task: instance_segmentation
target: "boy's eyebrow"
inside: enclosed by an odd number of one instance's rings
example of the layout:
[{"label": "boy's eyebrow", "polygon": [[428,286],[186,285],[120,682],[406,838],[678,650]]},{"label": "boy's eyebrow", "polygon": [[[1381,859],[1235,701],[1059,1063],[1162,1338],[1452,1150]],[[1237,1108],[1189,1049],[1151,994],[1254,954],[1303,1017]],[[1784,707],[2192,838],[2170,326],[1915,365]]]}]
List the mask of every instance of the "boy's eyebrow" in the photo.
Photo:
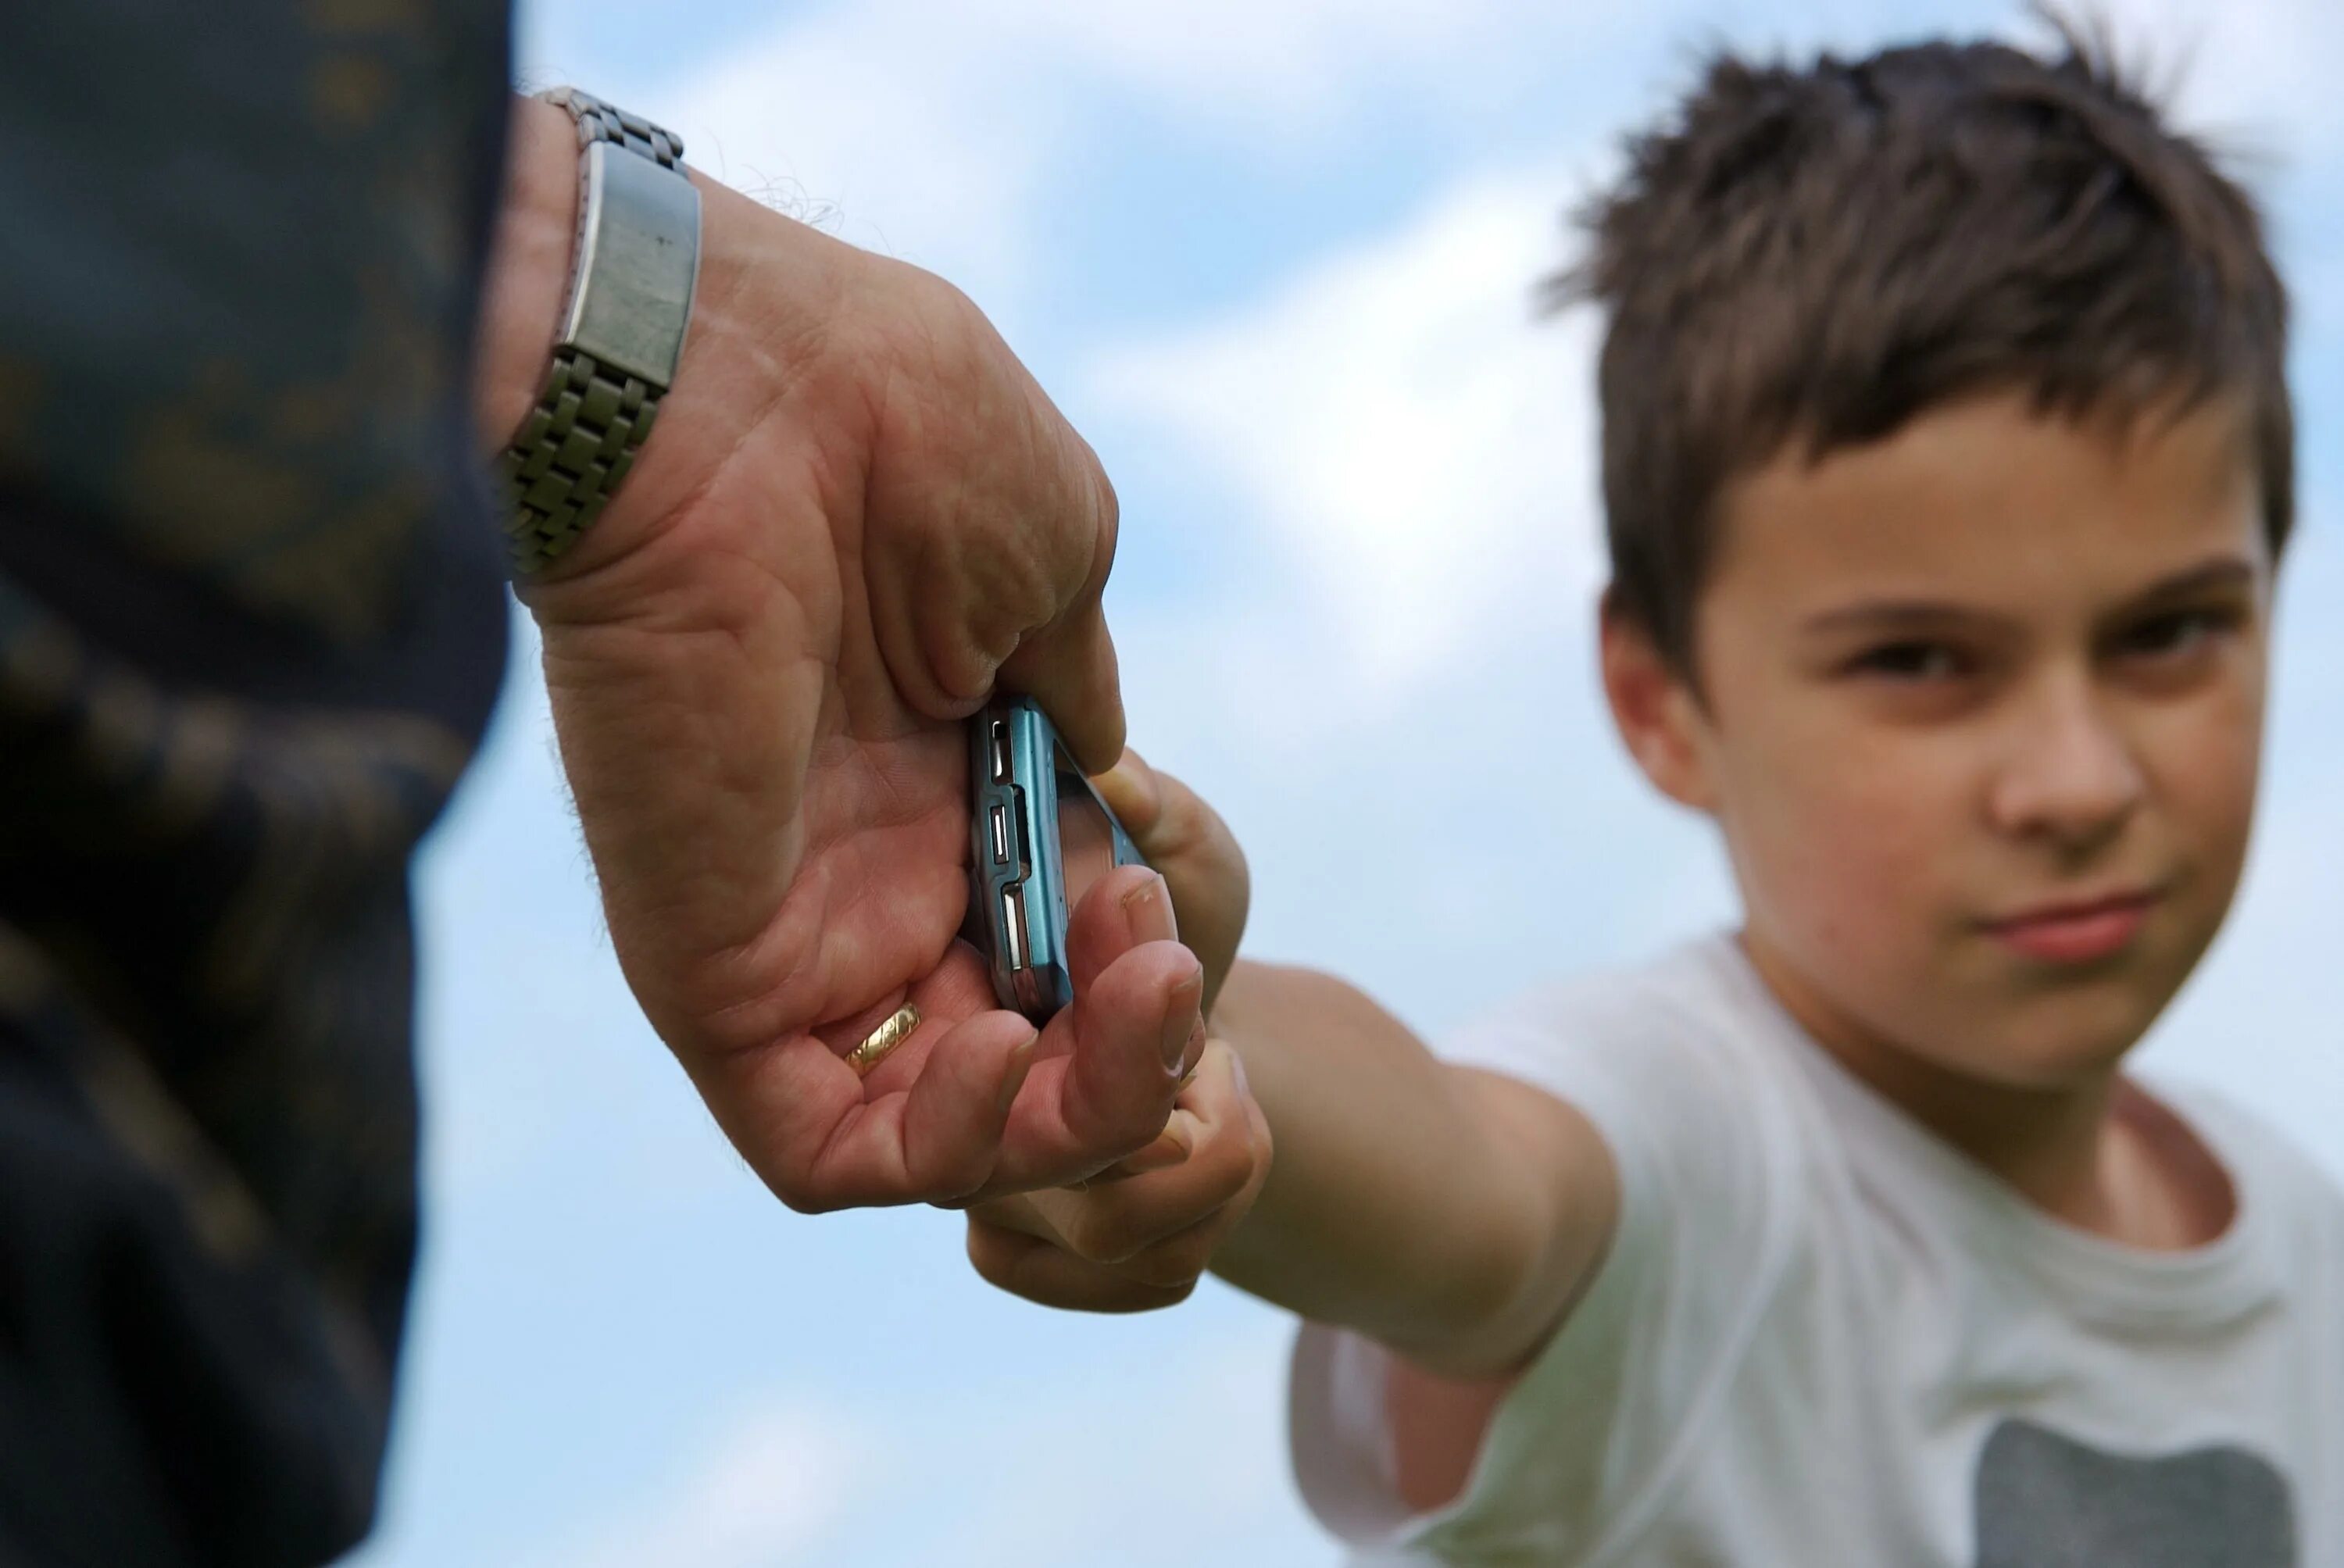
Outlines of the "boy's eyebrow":
[{"label": "boy's eyebrow", "polygon": [[2227,553],[2172,575],[2136,595],[2133,602],[2138,603],[2184,596],[2205,590],[2252,585],[2257,574],[2251,562],[2238,555]]},{"label": "boy's eyebrow", "polygon": [[[1998,622],[2006,619],[1991,612],[1948,602],[1919,600],[1886,600],[1860,602],[1819,612],[1803,623],[1802,632],[1817,633],[1853,629],[1866,630],[1909,629],[1953,623]],[[2163,579],[2128,598],[2128,609],[2214,589],[2251,585],[2256,576],[2254,566],[2239,555],[2226,553]]]},{"label": "boy's eyebrow", "polygon": [[1817,633],[1853,629],[1864,630],[1899,629],[2000,618],[1976,609],[1948,602],[1912,600],[1864,602],[1824,612],[1808,619],[1801,629],[1807,632]]}]

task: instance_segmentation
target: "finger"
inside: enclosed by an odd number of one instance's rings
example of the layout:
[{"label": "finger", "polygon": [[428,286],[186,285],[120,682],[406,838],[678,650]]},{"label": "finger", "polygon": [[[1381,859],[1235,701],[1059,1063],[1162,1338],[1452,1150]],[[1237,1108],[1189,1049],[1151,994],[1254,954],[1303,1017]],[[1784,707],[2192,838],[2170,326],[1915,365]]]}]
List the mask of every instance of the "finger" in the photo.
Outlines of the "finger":
[{"label": "finger", "polygon": [[1127,735],[1127,719],[1120,691],[1118,661],[1102,607],[1095,602],[1077,610],[1066,622],[1026,638],[1001,670],[1003,685],[1032,695],[1049,716],[1071,755],[1086,773],[1120,755]]},{"label": "finger", "polygon": [[995,1010],[979,1015],[956,1026],[934,1047],[907,1094],[903,1118],[903,1164],[908,1187],[931,1202],[958,1198],[978,1189],[992,1173],[1012,1104],[1030,1071],[1039,1033],[1020,1015]]},{"label": "finger", "polygon": [[1120,1180],[1177,1166],[1187,1160],[1204,1135],[1191,1090],[1201,1074],[1203,1053],[1211,1050],[1209,1039],[1193,1064],[1175,1086],[1175,1106],[1163,1131],[1147,1146],[1088,1179],[1091,1184]]},{"label": "finger", "polygon": [[1226,975],[1241,941],[1249,904],[1249,883],[1244,852],[1218,813],[1175,776],[1151,768],[1136,752],[1127,750],[1116,767],[1093,782],[1149,864],[1165,876],[1173,896],[1183,940],[1204,959],[1208,975]]},{"label": "finger", "polygon": [[1135,750],[1127,748],[1114,767],[1092,780],[1149,863],[1161,869],[1166,862],[1201,858],[1217,866],[1231,863],[1243,865],[1243,851],[1217,810],[1176,776],[1153,767]]},{"label": "finger", "polygon": [[1157,822],[1164,804],[1157,774],[1136,750],[1127,747],[1112,769],[1092,776],[1092,783],[1138,847],[1153,865],[1157,857],[1155,849],[1164,847],[1157,840]]},{"label": "finger", "polygon": [[1070,426],[1059,422],[1066,460],[1060,465],[1066,484],[1064,547],[1070,559],[1076,551],[1087,551],[1081,584],[1047,624],[1023,640],[1002,669],[1003,683],[1034,696],[1052,719],[1073,756],[1087,774],[1108,766],[1123,751],[1127,731],[1116,653],[1100,600],[1116,551],[1119,508],[1114,490],[1095,452]]},{"label": "finger", "polygon": [[[914,565],[898,559],[902,551],[876,542],[867,548],[863,601],[873,636],[892,684],[905,705],[926,717],[945,720],[968,716],[981,707],[992,666],[975,647],[964,611],[955,605],[941,606],[923,601],[935,592],[932,576],[939,570],[933,561]],[[949,637],[949,646],[940,654],[933,644],[938,637]],[[854,611],[854,595],[847,596],[846,609],[850,618]]]},{"label": "finger", "polygon": [[1123,1180],[1181,1165],[1191,1156],[1199,1135],[1194,1115],[1177,1105],[1165,1128],[1151,1143],[1087,1179],[1090,1185]]},{"label": "finger", "polygon": [[[1032,1071],[1012,1108],[998,1162],[983,1195],[1059,1186],[1083,1179],[1147,1145],[1163,1129],[1171,1111],[1176,1081],[1187,1066],[1190,1049],[1201,1050],[1201,973],[1194,956],[1176,943],[1157,941],[1129,950],[1103,971],[1087,992],[1077,992],[1073,1006],[1052,1019]],[[1053,1049],[1052,1036],[1071,1043],[1069,1048]]]},{"label": "finger", "polygon": [[995,1287],[1029,1300],[1063,1310],[1117,1313],[1158,1310],[1177,1304],[1194,1292],[1195,1280],[1169,1289],[1129,1280],[1071,1256],[1043,1240],[971,1219],[967,1243],[970,1260],[981,1277]]},{"label": "finger", "polygon": [[[1250,1148],[1251,1175],[1237,1194],[1192,1225],[1159,1239],[1114,1267],[1121,1277],[1163,1288],[1175,1287],[1205,1272],[1228,1238],[1251,1210],[1272,1168],[1273,1147],[1268,1121],[1258,1102],[1246,1093],[1241,1099],[1245,1138]],[[1242,1063],[1238,1063],[1237,1079],[1243,1094]]]},{"label": "finger", "polygon": [[1174,1167],[1092,1187],[1077,1198],[1051,1205],[1050,1222],[1074,1252],[1090,1261],[1111,1266],[1126,1262],[1168,1238],[1198,1225],[1238,1197],[1254,1179],[1258,1162],[1246,1097],[1232,1070],[1233,1053],[1226,1042],[1214,1041],[1206,1049],[1196,1083],[1171,1118],[1191,1142],[1188,1157]]},{"label": "finger", "polygon": [[1095,882],[1069,914],[1066,933],[1068,974],[1077,997],[1089,989],[1108,966],[1132,949],[1155,941],[1178,941],[1180,934],[1169,890],[1162,875],[1147,866],[1118,866]]},{"label": "finger", "polygon": [[765,1053],[685,1061],[721,1126],[770,1188],[792,1209],[813,1214],[844,1208],[944,1201],[965,1196],[985,1181],[996,1161],[1010,1101],[1030,1068],[1036,1040],[1032,1025],[1015,1014],[987,1010],[953,1025],[935,1019],[924,1024],[872,1073],[873,1079],[914,1073],[907,1087],[881,1089],[862,1078],[830,1043],[809,1034]]},{"label": "finger", "polygon": [[971,1220],[1060,1245],[1063,1239],[1036,1199],[1048,1196],[1045,1193],[1023,1193],[979,1200],[967,1205],[965,1211]]}]

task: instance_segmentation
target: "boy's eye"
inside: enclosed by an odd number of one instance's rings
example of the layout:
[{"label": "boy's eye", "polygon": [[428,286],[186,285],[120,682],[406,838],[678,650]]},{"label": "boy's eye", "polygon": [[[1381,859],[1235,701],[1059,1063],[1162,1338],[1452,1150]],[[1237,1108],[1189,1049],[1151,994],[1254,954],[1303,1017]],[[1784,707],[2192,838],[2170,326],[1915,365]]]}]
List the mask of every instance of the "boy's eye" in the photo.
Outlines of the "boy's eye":
[{"label": "boy's eye", "polygon": [[2158,661],[2187,655],[2237,622],[2237,612],[2208,609],[2194,609],[2157,614],[2133,626],[2119,639],[2118,652]]},{"label": "boy's eye", "polygon": [[1956,649],[1940,642],[1907,641],[1880,645],[1859,654],[1850,666],[1852,673],[1901,682],[1925,682],[1955,679],[1969,672],[1969,665]]}]

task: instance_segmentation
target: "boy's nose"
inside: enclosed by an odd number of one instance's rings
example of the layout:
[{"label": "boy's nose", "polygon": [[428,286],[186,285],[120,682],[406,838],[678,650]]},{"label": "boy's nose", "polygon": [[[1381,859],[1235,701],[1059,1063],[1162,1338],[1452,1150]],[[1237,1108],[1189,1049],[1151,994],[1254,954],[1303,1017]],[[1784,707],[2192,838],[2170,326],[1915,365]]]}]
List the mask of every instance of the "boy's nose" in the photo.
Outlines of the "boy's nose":
[{"label": "boy's nose", "polygon": [[1996,830],[2016,837],[2044,840],[2068,853],[2086,853],[2117,835],[2145,796],[2146,780],[2129,739],[2087,674],[2077,673],[2046,679],[2022,703],[1989,790],[1988,813]]}]

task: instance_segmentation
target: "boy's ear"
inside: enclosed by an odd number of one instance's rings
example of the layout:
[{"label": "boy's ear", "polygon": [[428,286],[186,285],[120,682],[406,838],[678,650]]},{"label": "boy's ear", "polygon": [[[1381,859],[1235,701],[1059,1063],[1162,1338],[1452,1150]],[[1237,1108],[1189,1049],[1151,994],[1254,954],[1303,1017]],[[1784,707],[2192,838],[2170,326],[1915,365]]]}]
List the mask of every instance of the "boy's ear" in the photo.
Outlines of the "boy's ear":
[{"label": "boy's ear", "polygon": [[1623,611],[1615,588],[1605,592],[1600,610],[1601,665],[1603,685],[1616,727],[1629,753],[1650,782],[1671,799],[1697,812],[1714,813],[1715,800],[1704,741],[1707,717],[1700,698],[1662,652],[1653,637],[1638,618]]}]

